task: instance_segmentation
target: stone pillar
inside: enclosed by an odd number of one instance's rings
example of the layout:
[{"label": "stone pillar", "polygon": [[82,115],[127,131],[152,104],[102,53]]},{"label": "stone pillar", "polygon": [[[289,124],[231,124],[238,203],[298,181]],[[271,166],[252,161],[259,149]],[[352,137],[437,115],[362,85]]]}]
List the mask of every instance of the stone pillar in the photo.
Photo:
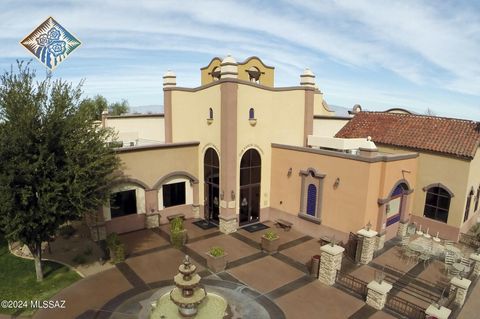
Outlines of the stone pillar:
[{"label": "stone pillar", "polygon": [[370,282],[367,286],[368,291],[367,294],[366,303],[374,308],[381,311],[384,307],[387,299],[388,292],[392,289],[392,285],[386,282],[387,281],[382,281],[382,283],[378,283],[376,280]]},{"label": "stone pillar", "polygon": [[471,281],[465,278],[461,279],[457,277],[453,277],[450,282],[451,284],[451,289],[457,288],[456,289],[456,293],[454,302],[461,306],[464,304],[468,290],[469,286],[471,285]]},{"label": "stone pillar", "polygon": [[238,224],[237,218],[234,216],[227,217],[220,215],[219,218],[219,229],[222,233],[226,234],[230,234],[231,233],[236,232]]},{"label": "stone pillar", "polygon": [[147,212],[146,215],[145,224],[146,228],[150,229],[153,228],[158,228],[160,224],[160,218],[161,216],[159,212],[157,211],[153,211],[155,212]]},{"label": "stone pillar", "polygon": [[470,256],[470,260],[471,258],[474,262],[473,267],[473,275],[476,276],[480,275],[480,254],[474,253],[473,252]]},{"label": "stone pillar", "polygon": [[319,273],[319,281],[327,285],[331,286],[335,283],[337,270],[341,270],[341,265],[343,253],[345,249],[343,247],[336,245],[326,244],[320,248],[321,252],[320,268]]},{"label": "stone pillar", "polygon": [[401,238],[407,235],[408,221],[403,222],[401,221],[400,220],[399,225],[397,232],[397,236]]},{"label": "stone pillar", "polygon": [[193,181],[192,183],[193,197],[192,210],[194,218],[200,218],[200,214],[199,195],[199,182],[197,181]]},{"label": "stone pillar", "polygon": [[439,307],[436,305],[431,305],[426,309],[425,313],[427,317],[427,318],[431,317],[439,319],[448,319],[449,315],[451,314],[451,310],[442,306],[440,307]]},{"label": "stone pillar", "polygon": [[378,233],[376,237],[376,249],[374,250],[380,250],[384,248],[385,239],[386,235],[386,231],[381,231],[383,232]]},{"label": "stone pillar", "polygon": [[92,240],[96,242],[101,240],[105,240],[106,238],[106,229],[105,222],[98,222],[100,223],[93,224],[89,226],[92,239]]},{"label": "stone pillar", "polygon": [[373,256],[377,243],[376,235],[378,234],[376,231],[364,229],[362,229],[356,233],[358,234],[358,235],[363,237],[360,261],[361,264],[367,264],[371,261],[373,260]]}]

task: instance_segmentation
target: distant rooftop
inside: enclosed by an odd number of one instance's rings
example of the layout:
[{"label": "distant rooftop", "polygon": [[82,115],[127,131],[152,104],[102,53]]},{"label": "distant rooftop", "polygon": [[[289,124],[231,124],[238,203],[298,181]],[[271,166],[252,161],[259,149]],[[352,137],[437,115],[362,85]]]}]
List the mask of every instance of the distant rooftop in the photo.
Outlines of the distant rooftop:
[{"label": "distant rooftop", "polygon": [[480,144],[480,123],[474,121],[450,118],[420,115],[399,113],[371,112],[360,112],[353,117],[335,136],[341,138],[367,138],[369,135],[374,143],[405,147],[412,149],[436,152],[462,158],[473,159]]}]

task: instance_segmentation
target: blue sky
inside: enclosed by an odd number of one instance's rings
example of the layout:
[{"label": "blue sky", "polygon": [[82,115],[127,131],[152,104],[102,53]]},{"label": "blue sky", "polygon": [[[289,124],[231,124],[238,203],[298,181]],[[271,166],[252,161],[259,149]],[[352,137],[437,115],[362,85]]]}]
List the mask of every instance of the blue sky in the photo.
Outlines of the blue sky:
[{"label": "blue sky", "polygon": [[[423,114],[429,107],[436,115],[480,120],[480,1],[386,1],[366,0],[318,1],[314,0],[250,1],[148,1],[144,0],[126,1],[117,0],[47,1],[0,0],[0,70],[9,69],[16,59],[29,59],[31,54],[20,45],[19,41],[50,15],[82,41],[82,45],[54,71],[54,75],[75,82],[85,79],[84,90],[86,95],[102,94],[110,100],[127,99],[132,106],[143,105],[163,105],[162,74],[170,68],[176,72],[178,86],[194,87],[200,84],[200,67],[204,66],[215,56],[224,56],[230,52],[239,62],[254,54],[276,69],[276,86],[293,86],[299,84],[299,76],[305,67],[311,68],[316,75],[317,83],[329,104],[351,107],[357,103],[370,110],[382,110],[392,107],[404,107]],[[42,75],[43,67],[35,60],[33,64]]]}]

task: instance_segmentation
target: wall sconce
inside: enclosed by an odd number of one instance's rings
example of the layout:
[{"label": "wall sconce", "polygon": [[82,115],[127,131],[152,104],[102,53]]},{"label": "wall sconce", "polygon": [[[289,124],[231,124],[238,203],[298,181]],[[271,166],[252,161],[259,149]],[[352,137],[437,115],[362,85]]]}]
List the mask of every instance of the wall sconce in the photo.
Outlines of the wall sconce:
[{"label": "wall sconce", "polygon": [[222,190],[220,194],[220,197],[222,201],[224,198],[224,191]]},{"label": "wall sconce", "polygon": [[189,182],[190,186],[193,186],[193,180],[189,179]]},{"label": "wall sconce", "polygon": [[370,230],[372,226],[371,222],[370,221],[366,224],[365,228],[367,231],[371,231]]},{"label": "wall sconce", "polygon": [[287,175],[289,178],[292,174],[292,170],[291,166],[288,170]]},{"label": "wall sconce", "polygon": [[232,189],[231,194],[231,200],[235,200],[235,193]]},{"label": "wall sconce", "polygon": [[333,186],[335,189],[338,188],[338,187],[340,183],[340,179],[338,176],[335,181]]}]

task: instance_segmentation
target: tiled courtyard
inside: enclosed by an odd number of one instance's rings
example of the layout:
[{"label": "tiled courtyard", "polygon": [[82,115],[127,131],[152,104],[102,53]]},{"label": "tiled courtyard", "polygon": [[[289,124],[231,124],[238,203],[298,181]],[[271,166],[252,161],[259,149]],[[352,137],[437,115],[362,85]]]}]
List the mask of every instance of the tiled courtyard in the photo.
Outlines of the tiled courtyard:
[{"label": "tiled courtyard", "polygon": [[[337,285],[327,287],[309,274],[309,264],[312,256],[320,254],[320,241],[293,229],[286,231],[268,222],[264,223],[279,233],[280,246],[279,252],[271,255],[262,252],[260,246],[261,237],[267,230],[250,233],[242,229],[232,235],[224,235],[215,228],[204,230],[192,224],[192,220],[187,220],[184,227],[188,229],[189,241],[182,251],[170,247],[169,240],[168,225],[155,230],[144,230],[121,235],[121,239],[125,243],[128,256],[125,262],[121,263],[110,269],[88,277],[61,291],[54,299],[65,299],[67,308],[63,311],[42,309],[36,312],[33,318],[109,318],[118,306],[126,299],[141,293],[172,284],[172,278],[178,271],[178,266],[186,254],[190,255],[196,265],[202,278],[228,281],[247,286],[254,291],[257,299],[268,298],[281,309],[284,318],[292,319],[317,318],[333,318],[387,319],[396,317],[384,311],[378,311],[367,305],[365,301],[342,289]],[[353,265],[344,257],[342,272],[346,272],[368,283],[374,279],[375,273],[381,270],[386,274],[385,280],[392,283],[397,283],[393,291],[395,295],[426,308],[432,299],[438,297],[441,293],[440,288],[448,284],[442,262],[434,261],[427,265],[408,263],[402,259],[398,246],[391,245],[381,253],[368,265]],[[228,263],[226,271],[214,275],[206,267],[205,253],[213,246],[223,246],[228,256]],[[464,307],[466,312],[473,313],[475,308],[468,301]],[[135,318],[135,316],[114,312],[122,318]],[[480,295],[478,287],[474,287],[472,295]]]}]

